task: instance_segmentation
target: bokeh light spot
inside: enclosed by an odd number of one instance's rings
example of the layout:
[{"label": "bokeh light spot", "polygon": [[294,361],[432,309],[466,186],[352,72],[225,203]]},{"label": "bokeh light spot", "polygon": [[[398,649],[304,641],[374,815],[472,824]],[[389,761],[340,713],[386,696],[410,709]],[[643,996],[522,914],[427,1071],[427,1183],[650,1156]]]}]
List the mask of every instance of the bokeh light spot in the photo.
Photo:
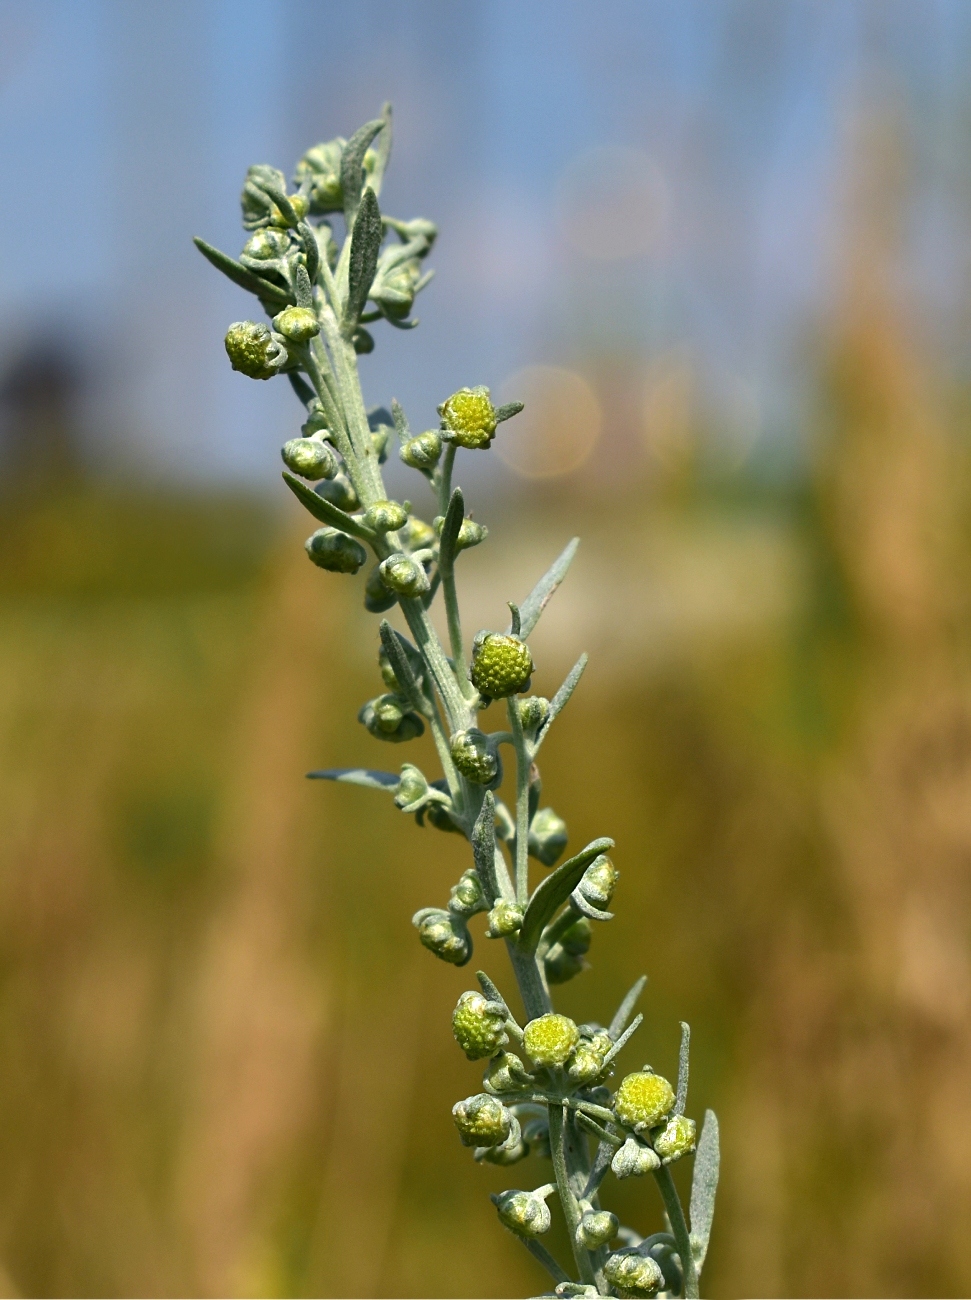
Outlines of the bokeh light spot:
[{"label": "bokeh light spot", "polygon": [[501,459],[521,476],[532,478],[551,478],[574,472],[588,459],[600,436],[602,421],[600,404],[590,383],[575,371],[547,365],[533,365],[516,372],[501,386],[500,401],[524,401],[525,409],[510,422],[500,425],[494,446]]}]

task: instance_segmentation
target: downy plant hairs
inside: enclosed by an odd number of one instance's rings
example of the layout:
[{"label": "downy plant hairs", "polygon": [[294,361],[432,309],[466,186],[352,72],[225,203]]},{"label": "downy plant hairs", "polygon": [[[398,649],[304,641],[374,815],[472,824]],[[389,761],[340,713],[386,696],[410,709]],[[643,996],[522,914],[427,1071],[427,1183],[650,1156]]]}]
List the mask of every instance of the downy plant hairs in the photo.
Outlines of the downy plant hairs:
[{"label": "downy plant hairs", "polygon": [[[598,838],[557,867],[567,844],[567,824],[541,800],[537,755],[585,671],[583,654],[551,700],[529,692],[534,666],[528,639],[570,565],[578,544],[574,538],[501,629],[479,630],[468,646],[460,618],[455,571],[462,551],[485,542],[488,529],[466,515],[462,489],[453,483],[458,451],[484,453],[522,404],[494,405],[485,386],[461,387],[438,406],[439,427],[414,433],[401,407],[365,409],[356,357],[373,349],[372,323],[411,330],[413,302],[433,275],[424,267],[438,231],[427,219],[400,220],[381,212],[378,201],[391,147],[391,106],[351,136],[317,144],[299,160],[289,194],[283,173],[265,164],[249,168],[240,200],[247,240],[236,259],[196,238],[204,257],[260,303],[270,322],[245,320],[230,325],[224,344],[234,369],[257,381],[285,375],[305,410],[301,432],[282,448],[285,484],[320,525],[305,542],[309,559],[322,570],[350,576],[364,569],[363,603],[375,615],[400,607],[410,638],[381,619],[378,669],[384,689],[361,707],[358,719],[376,740],[396,746],[431,731],[442,775],[429,777],[408,761],[399,770],[327,769],[310,776],[365,786],[387,795],[420,825],[466,837],[472,858],[444,906],[422,908],[412,919],[422,945],[443,961],[464,967],[474,954],[470,921],[484,913],[484,936],[506,948],[525,1014],[520,1024],[492,976],[481,970],[454,1010],[452,1034],[470,1061],[485,1063],[480,1089],[453,1106],[454,1127],[476,1160],[517,1168],[515,1186],[492,1198],[499,1218],[548,1273],[555,1296],[697,1296],[711,1228],[719,1161],[717,1118],[707,1110],[699,1138],[686,1110],[689,1030],[683,1023],[677,1086],[645,1065],[610,1087],[616,1058],[643,1020],[634,1010],[646,978],[639,978],[607,1024],[577,1024],[554,1009],[550,990],[582,973],[595,927],[608,923],[618,875],[609,838]],[[661,1195],[667,1230],[642,1236],[601,1204],[608,1174],[620,1179],[650,1175]],[[387,495],[381,469],[394,438],[401,458],[431,491],[430,523]],[[570,1233],[571,1259],[556,1259],[543,1243],[555,1197]],[[689,1225],[669,1167],[695,1152]],[[498,798],[505,760],[515,764],[515,808]],[[442,645],[428,612],[439,595],[444,603],[448,645]],[[333,216],[343,216],[344,238],[338,246]],[[531,861],[547,873],[531,886]]]}]

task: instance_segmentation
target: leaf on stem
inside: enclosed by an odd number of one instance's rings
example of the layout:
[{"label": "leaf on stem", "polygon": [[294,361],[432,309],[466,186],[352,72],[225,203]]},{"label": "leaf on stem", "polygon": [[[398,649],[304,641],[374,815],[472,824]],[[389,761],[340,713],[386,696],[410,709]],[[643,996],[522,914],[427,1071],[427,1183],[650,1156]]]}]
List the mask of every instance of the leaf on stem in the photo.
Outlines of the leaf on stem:
[{"label": "leaf on stem", "polygon": [[382,108],[382,127],[378,136],[375,148],[375,161],[370,173],[369,182],[374,189],[376,194],[380,194],[383,179],[390,157],[392,145],[392,104],[386,101]]},{"label": "leaf on stem", "polygon": [[368,788],[391,790],[397,788],[401,778],[395,774],[376,770],[356,768],[336,768],[311,771],[306,774],[308,779],[321,779],[352,784]]},{"label": "leaf on stem", "polygon": [[315,518],[334,527],[368,541],[373,540],[374,535],[372,531],[355,519],[317,494],[289,472],[284,470],[283,478],[293,493]]},{"label": "leaf on stem", "polygon": [[194,237],[193,242],[206,259],[214,266],[240,287],[257,295],[262,301],[283,306],[289,302],[289,295],[285,289],[262,278],[231,257],[198,237]]},{"label": "leaf on stem", "polygon": [[297,306],[308,309],[313,310],[314,306],[310,276],[306,267],[297,262],[293,274],[293,283]]},{"label": "leaf on stem", "polygon": [[538,886],[528,904],[519,934],[518,946],[525,951],[534,953],[544,927],[579,882],[588,866],[596,857],[614,847],[614,840],[605,837],[593,841],[578,854],[560,866]]},{"label": "leaf on stem", "polygon": [[638,1014],[627,1029],[622,1033],[618,1037],[604,1057],[604,1064],[605,1066],[614,1060],[639,1027],[645,1017],[639,1012]]},{"label": "leaf on stem", "polygon": [[690,1026],[685,1022],[680,1022],[681,1033],[675,1114],[684,1115],[687,1099],[689,1072],[689,1058]]},{"label": "leaf on stem", "polygon": [[584,651],[550,702],[550,709],[546,720],[537,737],[534,749],[537,750],[545,738],[554,720],[566,705],[571,697],[585,670],[588,660],[588,655]]},{"label": "leaf on stem", "polygon": [[407,695],[413,708],[427,716],[429,709],[428,701],[421,690],[398,634],[387,620],[382,620],[379,627],[381,641],[397,680]]},{"label": "leaf on stem", "polygon": [[444,518],[439,548],[439,566],[444,574],[450,574],[454,567],[457,540],[464,518],[464,498],[460,487],[456,487],[453,491]]},{"label": "leaf on stem", "polygon": [[609,1036],[616,1041],[623,1031],[632,1012],[647,982],[647,975],[642,975],[633,985],[622,1001],[608,1029]]},{"label": "leaf on stem", "polygon": [[344,149],[341,158],[340,178],[344,201],[344,214],[348,229],[353,225],[361,200],[364,181],[363,159],[368,148],[375,137],[385,124],[384,117],[368,122],[353,134]]},{"label": "leaf on stem", "polygon": [[707,1109],[695,1157],[690,1200],[690,1219],[692,1242],[695,1255],[696,1268],[700,1272],[706,1256],[711,1230],[720,1164],[719,1127],[715,1112]]},{"label": "leaf on stem", "polygon": [[377,198],[369,186],[364,193],[352,232],[349,266],[348,295],[342,330],[345,338],[350,339],[356,329],[365,305],[376,271],[383,230]]},{"label": "leaf on stem", "polygon": [[289,198],[283,191],[269,184],[261,182],[258,186],[274,203],[291,229],[296,229],[300,223],[300,219]]},{"label": "leaf on stem", "polygon": [[495,864],[496,845],[495,828],[495,806],[494,797],[491,791],[487,791],[483,800],[483,804],[474,826],[471,839],[475,866],[490,906],[501,896]]},{"label": "leaf on stem", "polygon": [[525,640],[536,625],[544,608],[565,577],[579,545],[579,538],[573,538],[520,606],[521,622],[521,635]]}]

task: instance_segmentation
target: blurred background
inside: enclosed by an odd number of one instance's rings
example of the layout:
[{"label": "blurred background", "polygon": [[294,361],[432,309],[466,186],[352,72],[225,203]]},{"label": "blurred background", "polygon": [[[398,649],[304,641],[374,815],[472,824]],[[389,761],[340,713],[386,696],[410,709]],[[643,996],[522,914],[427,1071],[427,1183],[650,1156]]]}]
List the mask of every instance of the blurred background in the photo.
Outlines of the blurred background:
[{"label": "blurred background", "polygon": [[[384,330],[361,367],[369,403],[400,399],[418,429],[457,386],[484,383],[528,409],[458,472],[492,538],[462,560],[469,628],[498,625],[574,532],[584,539],[575,568],[535,634],[536,689],[549,695],[582,649],[592,665],[543,756],[544,795],[569,821],[573,846],[610,833],[622,873],[618,917],[559,1001],[575,1017],[606,1019],[635,975],[647,971],[646,1026],[625,1063],[675,1070],[679,1018],[693,1024],[690,1112],[719,1111],[725,1156],[705,1293],[728,1296],[957,1296],[971,1293],[971,290],[971,6],[958,0],[476,1],[170,0],[0,3],[0,185],[6,222],[0,284],[0,1286],[2,1295],[462,1296],[535,1294],[543,1279],[487,1203],[512,1174],[475,1166],[456,1140],[448,1108],[480,1078],[451,1041],[448,1015],[469,979],[418,946],[410,913],[442,902],[468,859],[458,838],[418,829],[377,792],[304,782],[310,766],[434,764],[426,744],[388,754],[355,723],[357,705],[378,692],[376,621],[361,609],[363,582],[314,571],[301,552],[310,523],[280,487],[278,451],[301,417],[286,383],[254,383],[229,370],[221,338],[253,302],[203,263],[190,236],[239,251],[238,192],[250,162],[291,167],[312,142],[349,133],[393,99],[398,132],[383,207],[442,227],[414,335]],[[610,1191],[626,1220],[645,1233],[660,1226],[655,1191],[634,1179]],[[428,514],[420,483],[392,458],[390,486]],[[506,988],[505,957],[482,939],[476,954]]]}]

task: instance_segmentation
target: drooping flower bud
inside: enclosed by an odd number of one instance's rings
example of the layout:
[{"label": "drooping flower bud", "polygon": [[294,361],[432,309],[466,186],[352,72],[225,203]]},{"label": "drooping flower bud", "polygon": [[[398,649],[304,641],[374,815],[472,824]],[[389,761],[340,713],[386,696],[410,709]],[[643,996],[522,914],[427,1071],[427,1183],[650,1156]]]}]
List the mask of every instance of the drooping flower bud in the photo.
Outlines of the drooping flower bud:
[{"label": "drooping flower bud", "polygon": [[519,1092],[529,1090],[535,1082],[534,1076],[527,1071],[520,1058],[512,1052],[500,1051],[490,1060],[483,1077],[483,1085],[490,1090],[498,1093]]},{"label": "drooping flower bud", "polygon": [[550,1184],[530,1192],[511,1189],[493,1197],[501,1222],[521,1237],[536,1237],[548,1231],[551,1225],[551,1215],[545,1199],[556,1189]]},{"label": "drooping flower bud", "polygon": [[310,481],[333,478],[339,470],[336,456],[328,444],[317,438],[301,438],[292,439],[285,443],[281,451],[282,458],[288,469],[292,472]]},{"label": "drooping flower bud", "polygon": [[597,1044],[584,1040],[580,1042],[576,1049],[568,1070],[568,1075],[573,1082],[581,1086],[586,1086],[596,1081],[604,1070],[604,1053]]},{"label": "drooping flower bud", "polygon": [[607,1211],[590,1211],[584,1212],[577,1227],[576,1234],[577,1244],[585,1249],[594,1250],[606,1244],[618,1234],[619,1220],[615,1214]]},{"label": "drooping flower bud", "polygon": [[442,441],[438,431],[431,430],[420,434],[402,442],[399,452],[400,458],[406,465],[419,470],[433,469],[442,454]]},{"label": "drooping flower bud", "polygon": [[263,189],[264,184],[282,193],[286,192],[286,182],[284,174],[276,168],[263,164],[257,164],[248,168],[240,198],[244,228],[250,230],[277,223],[280,216],[279,210]]},{"label": "drooping flower bud", "polygon": [[491,402],[488,387],[479,386],[472,388],[461,388],[438,407],[443,429],[450,433],[454,442],[466,449],[488,449],[497,427],[496,411]]},{"label": "drooping flower bud", "polygon": [[[374,613],[381,613],[393,607],[397,602],[397,595],[387,587],[383,580],[380,569],[380,565],[376,565],[369,574],[366,581],[364,604],[368,611]],[[386,683],[391,685],[387,678],[382,668],[382,675]],[[395,685],[392,690],[398,686],[395,678]]]},{"label": "drooping flower bud", "polygon": [[320,333],[320,325],[315,312],[311,309],[295,306],[287,306],[272,319],[276,330],[286,338],[296,343],[303,343]]},{"label": "drooping flower bud", "polygon": [[387,588],[400,596],[412,598],[425,594],[430,588],[428,576],[420,563],[403,553],[397,553],[382,561],[379,567],[381,578]]},{"label": "drooping flower bud", "polygon": [[578,1028],[572,1019],[556,1013],[548,1013],[529,1022],[524,1029],[524,1047],[534,1062],[540,1067],[554,1067],[564,1065],[581,1039]]},{"label": "drooping flower bud", "polygon": [[245,265],[249,262],[263,263],[285,257],[290,247],[290,238],[287,232],[273,227],[258,228],[246,243],[241,254],[241,259]]},{"label": "drooping flower bud", "polygon": [[578,917],[549,949],[544,957],[544,965],[547,981],[553,984],[564,983],[587,968],[582,956],[589,950],[592,939],[592,929],[589,921],[583,917]]},{"label": "drooping flower bud", "polygon": [[493,1096],[483,1092],[454,1104],[452,1114],[463,1145],[477,1147],[490,1147],[497,1146],[508,1138],[512,1129],[513,1117],[507,1108]]},{"label": "drooping flower bud", "polygon": [[404,812],[414,812],[423,802],[429,791],[429,784],[423,773],[415,766],[409,763],[404,763],[401,769],[400,779],[394,799],[395,805]]},{"label": "drooping flower bud", "polygon": [[412,921],[418,930],[421,943],[441,959],[460,967],[469,961],[473,949],[471,937],[462,918],[442,909],[426,908],[416,913]]},{"label": "drooping flower bud", "polygon": [[329,527],[323,527],[312,534],[305,544],[306,553],[315,565],[329,571],[355,574],[365,562],[367,557],[363,546],[356,540],[336,529]]},{"label": "drooping flower bud", "polygon": [[614,1097],[614,1110],[618,1119],[624,1126],[638,1130],[656,1127],[676,1103],[674,1091],[668,1080],[652,1072],[642,1071],[627,1075],[618,1087]]},{"label": "drooping flower bud", "polygon": [[294,175],[294,184],[298,186],[306,185],[309,189],[309,210],[314,216],[343,211],[344,199],[340,178],[342,155],[346,142],[342,137],[317,144],[307,151],[297,164]]},{"label": "drooping flower bud", "polygon": [[489,913],[488,920],[487,936],[495,938],[506,937],[517,932],[521,928],[525,910],[517,904],[506,900],[499,900]]},{"label": "drooping flower bud", "polygon": [[273,338],[271,331],[265,324],[249,321],[241,321],[231,324],[225,337],[225,347],[233,369],[255,379],[266,380],[276,375],[288,359],[285,347]]},{"label": "drooping flower bud", "polygon": [[450,754],[457,770],[470,781],[476,784],[487,785],[494,781],[499,772],[499,759],[495,748],[489,745],[488,739],[482,731],[475,727],[455,733],[450,739]]},{"label": "drooping flower bud", "polygon": [[529,827],[528,842],[528,854],[537,859],[544,865],[548,867],[552,866],[562,854],[568,843],[568,832],[566,822],[549,807],[537,810]]},{"label": "drooping flower bud", "polygon": [[524,733],[529,740],[533,741],[549,716],[550,708],[550,701],[540,696],[529,696],[517,702],[520,718]]},{"label": "drooping flower bud", "polygon": [[432,527],[424,521],[414,516],[409,516],[408,520],[399,531],[399,535],[403,543],[412,551],[429,547],[435,542],[435,536]]},{"label": "drooping flower bud", "polygon": [[[455,551],[472,548],[485,540],[488,535],[488,529],[467,516],[461,523],[455,542]],[[435,531],[440,538],[444,524],[444,516],[436,516],[434,523]]]},{"label": "drooping flower bud", "polygon": [[652,1148],[631,1135],[615,1153],[611,1162],[611,1168],[616,1177],[621,1179],[633,1176],[642,1176],[652,1172],[660,1167],[661,1161]]},{"label": "drooping flower bud", "polygon": [[485,1059],[492,1056],[505,1046],[508,1040],[506,1029],[506,1011],[501,1004],[487,1000],[480,992],[468,991],[462,994],[453,1013],[452,1024],[453,1035],[469,1060]]},{"label": "drooping flower bud", "polygon": [[409,709],[408,703],[398,695],[388,693],[367,702],[358,713],[358,719],[375,738],[396,743],[412,740],[424,733],[424,723],[420,715]]},{"label": "drooping flower bud", "polygon": [[364,516],[364,523],[376,532],[381,533],[396,531],[404,525],[408,518],[407,512],[399,502],[385,500],[378,500],[366,509]]},{"label": "drooping flower bud", "polygon": [[660,1266],[651,1256],[639,1254],[635,1247],[613,1253],[609,1256],[604,1267],[604,1275],[609,1283],[624,1297],[654,1297],[665,1283]]},{"label": "drooping flower bud", "polygon": [[346,513],[350,513],[358,509],[360,503],[356,490],[346,474],[339,472],[332,479],[321,482],[315,486],[314,491],[319,496]]},{"label": "drooping flower bud", "polygon": [[605,910],[611,902],[619,876],[619,871],[610,859],[604,855],[600,855],[585,872],[577,888],[584,900],[599,910]]},{"label": "drooping flower bud", "polygon": [[528,690],[534,666],[528,646],[518,636],[480,631],[473,641],[470,679],[483,698],[488,700],[508,697]]},{"label": "drooping flower bud", "polygon": [[696,1125],[694,1121],[682,1115],[675,1115],[668,1120],[662,1129],[651,1135],[652,1144],[662,1163],[666,1165],[695,1150],[696,1142]]},{"label": "drooping flower bud", "polygon": [[458,882],[450,891],[450,910],[467,917],[474,915],[488,908],[481,882],[476,870],[472,868],[465,871]]}]

